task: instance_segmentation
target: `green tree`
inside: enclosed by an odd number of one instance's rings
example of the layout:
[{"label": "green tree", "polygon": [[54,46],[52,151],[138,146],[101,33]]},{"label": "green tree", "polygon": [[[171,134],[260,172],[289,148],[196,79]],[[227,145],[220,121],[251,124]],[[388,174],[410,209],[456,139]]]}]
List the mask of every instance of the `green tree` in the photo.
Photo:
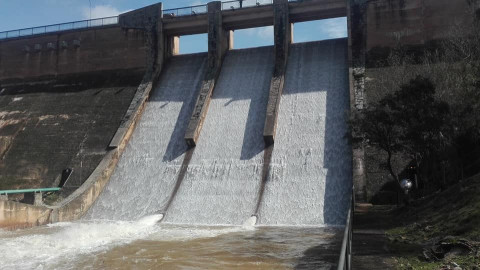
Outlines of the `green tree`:
[{"label": "green tree", "polygon": [[429,79],[418,76],[392,94],[388,94],[377,103],[373,104],[363,111],[355,115],[351,122],[352,128],[364,136],[365,142],[371,145],[376,146],[385,151],[387,155],[386,166],[393,179],[399,182],[397,171],[392,165],[392,159],[396,154],[405,153],[417,161],[418,166],[429,167],[429,161],[445,155],[446,149],[450,143],[451,128],[448,123],[450,112],[448,103],[435,100],[435,87]]}]

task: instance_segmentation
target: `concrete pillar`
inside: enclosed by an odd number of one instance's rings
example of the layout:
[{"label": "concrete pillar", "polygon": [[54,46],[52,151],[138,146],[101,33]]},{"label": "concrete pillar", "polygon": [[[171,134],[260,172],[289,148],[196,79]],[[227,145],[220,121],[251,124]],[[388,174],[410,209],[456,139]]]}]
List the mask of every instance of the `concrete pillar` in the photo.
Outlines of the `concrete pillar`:
[{"label": "concrete pillar", "polygon": [[220,72],[223,59],[226,52],[232,44],[230,38],[231,31],[226,31],[223,27],[220,1],[209,2],[207,7],[208,11],[208,68],[199,93],[193,113],[186,131],[185,138],[187,144],[191,147],[195,146],[199,138],[204,119],[205,119],[210,101],[215,85],[217,79]]},{"label": "concrete pillar", "polygon": [[121,14],[119,20],[119,24],[126,29],[143,29],[145,33],[145,44],[147,48],[147,55],[146,70],[143,78],[121,123],[109,145],[110,149],[119,147],[131,126],[136,121],[140,114],[138,113],[144,105],[153,87],[161,72],[166,54],[166,48],[162,18],[162,3],[158,3],[144,8]]},{"label": "concrete pillar", "polygon": [[[366,31],[366,0],[347,0],[348,37],[349,78],[350,94],[350,105],[351,113],[357,112],[363,110],[365,106],[365,65]],[[352,136],[352,148],[353,158],[352,163],[353,173],[352,178],[355,191],[355,200],[358,202],[366,202],[368,197],[367,190],[367,183],[365,165],[365,153],[363,145],[363,135],[354,133]]]},{"label": "concrete pillar", "polygon": [[234,32],[233,30],[229,30],[227,34],[228,34],[228,50],[233,50],[234,48]]},{"label": "concrete pillar", "polygon": [[36,206],[42,206],[43,204],[43,196],[42,192],[35,192],[34,195],[34,200],[33,205]]},{"label": "concrete pillar", "polygon": [[167,43],[166,47],[166,51],[167,57],[168,57],[180,54],[179,53],[180,39],[178,36],[170,36],[166,38],[166,43]]},{"label": "concrete pillar", "polygon": [[8,201],[8,194],[0,194],[0,201]]},{"label": "concrete pillar", "polygon": [[292,22],[290,25],[290,44],[294,43],[294,25]]},{"label": "concrete pillar", "polygon": [[269,95],[263,136],[266,144],[270,145],[274,143],[280,101],[283,90],[286,67],[288,56],[288,52],[289,46],[292,40],[292,36],[291,25],[289,19],[288,0],[273,0],[274,14],[274,45],[275,63],[274,70],[270,85]]}]

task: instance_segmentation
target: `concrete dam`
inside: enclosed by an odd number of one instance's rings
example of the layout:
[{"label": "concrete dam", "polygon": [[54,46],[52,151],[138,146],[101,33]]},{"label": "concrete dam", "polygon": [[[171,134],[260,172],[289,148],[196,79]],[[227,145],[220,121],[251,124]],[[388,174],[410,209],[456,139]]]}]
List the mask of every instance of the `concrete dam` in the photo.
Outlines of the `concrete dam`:
[{"label": "concrete dam", "polygon": [[[335,0],[326,3],[322,0],[300,1],[274,0],[231,9],[218,1],[195,7],[195,11],[181,16],[181,10],[163,10],[161,3],[122,14],[112,24],[28,36],[0,37],[0,101],[10,106],[0,116],[0,125],[14,125],[15,132],[0,134],[4,164],[41,168],[36,171],[0,167],[0,177],[23,179],[23,184],[42,183],[26,191],[24,197],[10,195],[22,191],[7,190],[0,200],[0,225],[1,253],[6,255],[1,268],[94,269],[114,268],[207,269],[314,269],[335,267],[346,249],[341,247],[345,228],[349,229],[352,198],[352,183],[358,171],[349,138],[348,120],[354,91],[351,37],[303,43],[293,43],[293,23],[347,16],[348,2]],[[233,49],[234,30],[274,25],[274,45],[247,49]],[[207,53],[179,54],[179,36],[208,33],[208,49]],[[37,104],[44,104],[31,119],[27,102],[38,97]],[[22,145],[46,133],[48,140]],[[63,117],[41,115],[46,111],[53,111]],[[27,155],[25,148],[42,154]],[[71,119],[84,119],[78,126]],[[28,191],[34,196],[30,201],[26,200]],[[60,102],[43,102],[50,99]]]},{"label": "concrete dam", "polygon": [[[252,215],[258,214],[258,225],[344,225],[351,189],[351,152],[345,135],[347,131],[346,117],[349,103],[348,86],[347,43],[346,39],[292,45],[286,73],[285,86],[280,106],[277,138],[273,150],[266,148],[262,135],[273,61],[273,47],[233,50],[226,54],[199,141],[194,149],[188,150],[183,138],[199,89],[199,84],[205,72],[207,54],[174,56],[169,60],[147,104],[143,115],[108,185],[87,214],[88,219],[134,220],[155,213],[165,213],[164,222],[177,224],[240,225]],[[255,207],[260,199],[259,210]]]}]

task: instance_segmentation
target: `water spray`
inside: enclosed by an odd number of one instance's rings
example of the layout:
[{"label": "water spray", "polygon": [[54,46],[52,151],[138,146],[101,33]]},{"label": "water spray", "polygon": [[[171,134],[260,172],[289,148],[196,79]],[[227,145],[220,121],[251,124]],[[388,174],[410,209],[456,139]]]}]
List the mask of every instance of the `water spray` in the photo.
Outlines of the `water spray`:
[{"label": "water spray", "polygon": [[244,228],[248,229],[252,229],[256,224],[258,219],[257,215],[253,215],[245,221],[242,226]]}]

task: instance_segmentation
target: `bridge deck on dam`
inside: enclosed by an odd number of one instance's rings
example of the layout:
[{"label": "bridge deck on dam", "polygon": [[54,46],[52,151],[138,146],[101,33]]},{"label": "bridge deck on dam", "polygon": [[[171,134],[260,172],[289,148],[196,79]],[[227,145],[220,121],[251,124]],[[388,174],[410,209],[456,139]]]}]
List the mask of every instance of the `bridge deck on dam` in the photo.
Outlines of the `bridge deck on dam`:
[{"label": "bridge deck on dam", "polygon": [[[289,2],[289,14],[290,22],[293,23],[347,16],[347,10],[346,1],[342,0],[312,0],[308,1]],[[249,7],[238,9],[227,9],[222,11],[222,21],[226,30],[235,30],[273,25],[273,5],[263,5],[259,6]],[[175,36],[178,35],[186,35],[206,33],[208,24],[207,14],[198,14],[187,16],[172,16],[166,13],[163,19],[163,29],[167,35]]]}]

